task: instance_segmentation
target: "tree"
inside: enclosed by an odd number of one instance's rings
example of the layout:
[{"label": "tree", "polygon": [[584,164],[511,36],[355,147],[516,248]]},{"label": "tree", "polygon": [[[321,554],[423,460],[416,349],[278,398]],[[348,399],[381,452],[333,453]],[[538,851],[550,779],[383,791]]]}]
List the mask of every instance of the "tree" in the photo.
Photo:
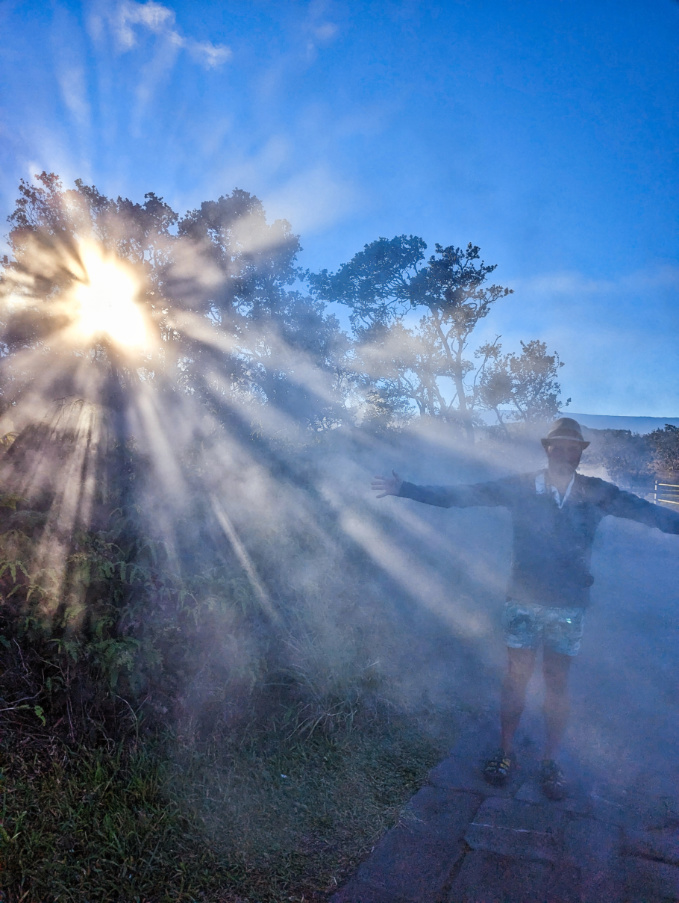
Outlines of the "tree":
[{"label": "tree", "polygon": [[429,312],[427,323],[430,335],[436,338],[447,362],[447,374],[452,380],[455,391],[448,410],[455,404],[458,416],[471,439],[472,436],[472,416],[477,393],[465,383],[466,376],[475,370],[473,363],[466,356],[470,337],[477,324],[488,315],[492,306],[497,300],[510,294],[511,290],[495,284],[485,285],[488,276],[496,269],[495,265],[486,265],[479,257],[479,248],[469,243],[465,250],[454,246],[444,247],[436,243],[436,254],[429,259],[429,265],[418,272],[408,285],[408,297],[413,307],[426,307]]},{"label": "tree", "polygon": [[482,370],[479,382],[479,398],[483,406],[495,413],[499,424],[504,427],[506,420],[543,421],[554,419],[570,401],[560,402],[560,386],[557,380],[559,368],[563,366],[557,354],[548,355],[546,343],[535,340],[525,343],[520,341],[522,352],[518,356],[514,353],[501,355],[501,344],[497,341],[481,347],[477,353],[484,358],[486,365]]},{"label": "tree", "polygon": [[679,478],[679,427],[667,423],[664,428],[652,431],[646,438],[651,451],[651,468],[658,479],[669,479],[675,483]]},{"label": "tree", "polygon": [[413,402],[421,415],[426,413],[434,402],[430,395],[432,384],[421,376],[427,370],[429,349],[419,335],[409,329],[399,320],[388,327],[378,324],[361,330],[361,340],[355,344],[353,358],[353,382],[362,400],[359,406],[362,421],[385,427],[407,421],[413,414]]},{"label": "tree", "polygon": [[[57,175],[42,172],[32,185],[22,179],[15,209],[9,217],[11,257],[3,259],[0,293],[4,301],[0,325],[4,344],[0,351],[5,409],[37,382],[52,396],[84,392],[98,370],[115,395],[117,382],[131,388],[139,379],[152,380],[167,393],[198,394],[220,418],[236,403],[277,406],[289,419],[319,428],[344,416],[336,363],[346,352],[346,341],[335,318],[326,314],[324,305],[303,292],[296,260],[300,242],[284,219],[268,223],[261,201],[239,188],[180,217],[162,198],[149,191],[141,205],[125,198],[111,199],[77,179],[73,189],[64,189]],[[131,267],[140,288],[138,298],[159,340],[134,364],[102,337],[88,347],[65,346],[62,339],[74,313],[62,301],[79,281],[85,280],[82,247],[87,240]],[[77,380],[86,356],[88,380]]]},{"label": "tree", "polygon": [[[357,362],[373,361],[371,368],[364,367],[364,391],[388,400],[396,412],[396,399],[406,400],[421,414],[441,417],[463,428],[471,440],[480,410],[494,410],[502,424],[505,417],[499,405],[512,404],[516,416],[532,418],[558,411],[557,357],[547,355],[545,346],[534,340],[523,345],[521,356],[502,356],[499,341],[484,344],[471,355],[472,334],[497,301],[513,292],[489,280],[496,267],[481,260],[478,247],[470,243],[464,248],[436,244],[435,253],[425,262],[426,243],[419,237],[402,235],[389,240],[381,238],[367,246],[333,275],[325,271],[308,276],[316,297],[347,305],[357,345]],[[412,323],[413,312],[421,314],[418,324]]]},{"label": "tree", "polygon": [[589,429],[588,436],[591,440],[591,445],[587,452],[588,466],[603,467],[609,478],[617,484],[638,491],[648,489],[649,475],[652,471],[652,457],[648,435],[642,435],[626,430],[604,429]]},{"label": "tree", "polygon": [[356,334],[360,337],[376,327],[388,327],[396,320],[400,319],[410,306],[408,291],[411,280],[418,273],[427,246],[422,239],[414,236],[401,235],[389,240],[383,237],[367,245],[333,275],[324,270],[317,274],[308,274],[311,286],[317,296],[343,304],[350,308],[350,320]]}]

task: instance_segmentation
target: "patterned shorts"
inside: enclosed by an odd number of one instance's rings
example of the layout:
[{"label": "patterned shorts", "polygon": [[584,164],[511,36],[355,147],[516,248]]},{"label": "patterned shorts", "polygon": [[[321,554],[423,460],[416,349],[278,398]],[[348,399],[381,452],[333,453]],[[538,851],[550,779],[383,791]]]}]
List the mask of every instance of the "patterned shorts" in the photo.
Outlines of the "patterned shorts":
[{"label": "patterned shorts", "polygon": [[584,621],[584,609],[580,607],[573,608],[549,607],[531,603],[522,603],[509,599],[505,605],[503,621],[505,632],[506,645],[511,648],[520,649],[536,649],[541,642],[544,647],[558,653],[570,656],[576,656],[580,650]]}]

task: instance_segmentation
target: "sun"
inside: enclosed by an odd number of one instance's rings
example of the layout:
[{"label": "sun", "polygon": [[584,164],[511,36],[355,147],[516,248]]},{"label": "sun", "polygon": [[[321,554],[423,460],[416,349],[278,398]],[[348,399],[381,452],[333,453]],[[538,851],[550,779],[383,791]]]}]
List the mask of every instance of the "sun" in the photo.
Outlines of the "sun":
[{"label": "sun", "polygon": [[136,301],[141,289],[141,284],[130,266],[91,243],[83,243],[80,248],[80,258],[84,274],[78,281],[73,293],[75,322],[78,332],[86,342],[106,337],[125,349],[142,349],[148,342],[148,329],[141,306]]}]

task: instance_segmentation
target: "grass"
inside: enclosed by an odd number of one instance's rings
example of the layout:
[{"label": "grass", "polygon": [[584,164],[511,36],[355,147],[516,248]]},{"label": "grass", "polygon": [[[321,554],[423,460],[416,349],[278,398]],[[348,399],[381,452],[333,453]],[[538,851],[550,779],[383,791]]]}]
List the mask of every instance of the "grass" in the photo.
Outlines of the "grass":
[{"label": "grass", "polygon": [[240,876],[208,848],[173,799],[165,793],[165,768],[156,755],[143,750],[127,751],[121,745],[112,749],[63,751],[55,761],[45,761],[36,756],[31,760],[14,762],[4,777],[2,791],[1,858],[0,886],[8,903],[62,901],[159,901],[216,900],[219,889]]},{"label": "grass", "polygon": [[402,715],[371,712],[371,716],[329,736],[319,731],[306,739],[288,730],[261,732],[237,741],[196,743],[169,735],[144,743],[137,741],[95,749],[70,749],[59,743],[22,744],[32,754],[7,756],[8,749],[20,750],[19,737],[6,736],[2,744],[5,767],[1,784],[0,877],[1,903],[81,903],[193,901],[211,903],[313,903],[327,899],[368,853],[380,836],[396,821],[401,807],[422,783],[427,771],[442,756],[440,745]]}]

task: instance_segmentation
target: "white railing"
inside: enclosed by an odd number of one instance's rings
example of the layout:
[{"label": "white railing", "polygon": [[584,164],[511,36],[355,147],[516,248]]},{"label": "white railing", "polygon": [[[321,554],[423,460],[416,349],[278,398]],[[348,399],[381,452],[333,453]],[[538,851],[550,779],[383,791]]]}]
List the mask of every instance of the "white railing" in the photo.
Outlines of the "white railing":
[{"label": "white railing", "polygon": [[662,482],[655,480],[654,500],[656,504],[662,504],[679,507],[679,484],[675,484]]}]

